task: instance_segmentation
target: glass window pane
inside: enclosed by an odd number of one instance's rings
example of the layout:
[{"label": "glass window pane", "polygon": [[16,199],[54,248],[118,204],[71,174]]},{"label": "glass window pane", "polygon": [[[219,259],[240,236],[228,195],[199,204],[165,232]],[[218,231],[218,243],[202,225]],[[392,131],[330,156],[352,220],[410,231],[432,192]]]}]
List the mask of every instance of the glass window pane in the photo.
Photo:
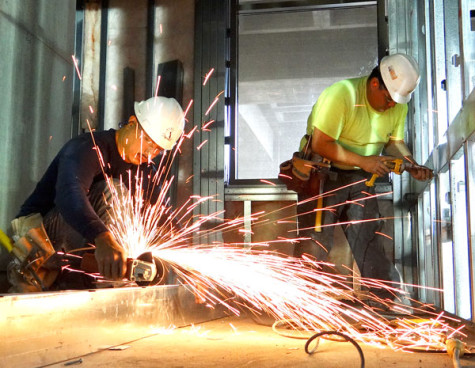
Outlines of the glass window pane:
[{"label": "glass window pane", "polygon": [[292,153],[298,150],[301,137],[305,134],[307,119],[313,105],[324,88],[341,79],[369,74],[377,62],[377,20],[376,5],[367,7],[290,12],[249,14],[239,16],[238,105],[236,179],[277,178],[280,163],[291,157]]}]

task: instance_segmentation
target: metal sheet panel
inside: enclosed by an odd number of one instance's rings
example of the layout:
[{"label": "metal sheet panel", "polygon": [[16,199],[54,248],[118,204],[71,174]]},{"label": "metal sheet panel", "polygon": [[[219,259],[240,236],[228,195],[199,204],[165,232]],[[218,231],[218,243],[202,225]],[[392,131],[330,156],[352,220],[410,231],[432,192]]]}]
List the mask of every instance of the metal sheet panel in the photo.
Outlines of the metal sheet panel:
[{"label": "metal sheet panel", "polygon": [[178,327],[224,317],[222,308],[211,308],[203,304],[196,304],[194,295],[183,286],[172,285],[142,288],[105,289],[101,290],[9,295],[0,298],[0,335],[2,343],[0,345],[0,367],[37,367],[69,359],[162,332],[169,328]]}]

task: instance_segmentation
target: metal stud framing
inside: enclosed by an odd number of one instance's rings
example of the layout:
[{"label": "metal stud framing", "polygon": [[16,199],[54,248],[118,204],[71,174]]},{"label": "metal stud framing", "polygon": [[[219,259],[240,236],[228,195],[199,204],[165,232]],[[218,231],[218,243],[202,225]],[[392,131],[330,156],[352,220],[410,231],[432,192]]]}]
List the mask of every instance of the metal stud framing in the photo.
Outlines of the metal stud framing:
[{"label": "metal stud framing", "polygon": [[[211,200],[205,201],[196,209],[194,214],[206,215],[223,211],[224,207],[224,145],[225,87],[228,17],[228,1],[218,0],[204,0],[196,2],[195,42],[194,123],[198,128],[194,135],[193,176],[193,193],[203,196],[216,196]],[[212,70],[215,69],[204,86],[204,76]],[[207,239],[208,242],[219,241],[218,235],[213,235],[213,239]],[[210,120],[214,120],[207,129],[202,129]],[[214,104],[216,97],[218,101]]]}]

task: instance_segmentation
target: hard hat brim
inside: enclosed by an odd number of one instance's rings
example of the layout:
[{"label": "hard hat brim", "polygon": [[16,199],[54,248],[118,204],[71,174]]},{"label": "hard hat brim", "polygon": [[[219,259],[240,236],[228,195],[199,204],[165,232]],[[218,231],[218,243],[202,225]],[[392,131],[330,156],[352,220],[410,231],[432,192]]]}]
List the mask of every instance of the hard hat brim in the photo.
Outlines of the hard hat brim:
[{"label": "hard hat brim", "polygon": [[395,92],[391,93],[391,91],[388,91],[390,95],[393,100],[394,101],[399,104],[405,104],[407,103],[411,100],[412,96],[412,92],[409,94],[404,96],[400,94]]}]

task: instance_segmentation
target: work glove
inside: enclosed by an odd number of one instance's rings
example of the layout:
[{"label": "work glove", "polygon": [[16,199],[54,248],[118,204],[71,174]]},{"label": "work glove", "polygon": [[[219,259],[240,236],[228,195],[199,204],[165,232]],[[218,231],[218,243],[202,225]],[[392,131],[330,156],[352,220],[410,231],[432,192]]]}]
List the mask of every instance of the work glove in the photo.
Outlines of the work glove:
[{"label": "work glove", "polygon": [[7,274],[9,281],[12,285],[11,292],[26,292],[46,290],[51,286],[57,277],[58,271],[42,267],[55,252],[55,251],[43,225],[42,216],[38,213],[17,218],[12,221],[13,237],[13,241],[11,252],[15,259],[9,264]]}]

